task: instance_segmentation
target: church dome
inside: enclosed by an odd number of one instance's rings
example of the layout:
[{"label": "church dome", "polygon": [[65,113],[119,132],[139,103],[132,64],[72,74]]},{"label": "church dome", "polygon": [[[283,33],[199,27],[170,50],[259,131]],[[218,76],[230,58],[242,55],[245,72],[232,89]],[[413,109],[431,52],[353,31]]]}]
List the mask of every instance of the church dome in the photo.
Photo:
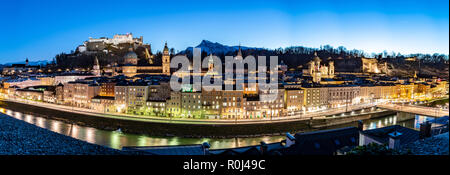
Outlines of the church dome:
[{"label": "church dome", "polygon": [[131,51],[127,53],[126,53],[124,57],[124,59],[137,59],[137,54],[135,52]]},{"label": "church dome", "polygon": [[129,64],[136,65],[138,61],[138,59],[137,54],[131,49],[133,48],[130,48],[128,53],[125,54],[124,59],[124,64]]}]

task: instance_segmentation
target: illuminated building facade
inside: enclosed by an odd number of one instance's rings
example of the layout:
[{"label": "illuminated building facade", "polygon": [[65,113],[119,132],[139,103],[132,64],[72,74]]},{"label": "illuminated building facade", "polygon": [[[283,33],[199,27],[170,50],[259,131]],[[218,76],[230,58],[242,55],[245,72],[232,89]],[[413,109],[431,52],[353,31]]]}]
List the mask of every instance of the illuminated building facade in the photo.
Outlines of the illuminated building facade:
[{"label": "illuminated building facade", "polygon": [[181,109],[182,109],[181,113],[181,117],[186,118],[202,118],[203,114],[202,103],[202,93],[200,92],[181,92]]},{"label": "illuminated building facade", "polygon": [[259,96],[254,96],[245,98],[243,103],[244,107],[243,106],[244,112],[244,118],[247,119],[253,119],[262,118],[262,115],[260,101]]},{"label": "illuminated building facade", "polygon": [[146,102],[145,111],[144,115],[154,116],[165,117],[166,115],[166,101],[164,100],[150,100]]},{"label": "illuminated building facade", "polygon": [[414,99],[414,84],[396,84],[395,86],[396,92],[394,96],[396,96],[396,98],[398,98],[402,100],[407,100]]},{"label": "illuminated building facade", "polygon": [[285,93],[285,89],[278,88],[280,89],[275,89],[270,91],[269,94],[276,94],[276,99],[273,100],[269,98],[264,98],[264,93],[260,93],[260,101],[259,105],[262,106],[260,110],[263,118],[267,118],[278,117],[284,116],[284,105]]},{"label": "illuminated building facade", "polygon": [[202,106],[204,113],[204,118],[213,119],[219,119],[221,115],[222,107],[222,91],[218,91],[214,90],[209,91],[203,90],[202,93]]},{"label": "illuminated building facade", "polygon": [[89,82],[81,81],[76,81],[74,82],[70,82],[64,85],[64,95],[65,93],[64,99],[66,104],[69,105],[77,107],[85,108],[89,108],[90,107],[91,99],[99,94],[100,90],[100,86],[97,85]]},{"label": "illuminated building facade", "polygon": [[160,82],[153,83],[149,85],[149,95],[148,99],[150,100],[157,101],[164,101],[170,98],[170,92],[171,90],[169,82],[165,82],[159,81]]},{"label": "illuminated building facade", "polygon": [[41,80],[41,84],[39,85],[52,86],[50,85],[55,85],[55,77],[48,76],[46,77],[39,77],[37,78]]},{"label": "illuminated building facade", "polygon": [[100,83],[100,91],[99,95],[101,96],[110,97],[114,97],[115,92],[115,88],[116,82],[104,82]]},{"label": "illuminated building facade", "polygon": [[241,90],[223,90],[222,93],[223,93],[222,110],[222,117],[220,118],[226,119],[230,119],[243,118],[243,91]]},{"label": "illuminated building facade", "polygon": [[304,89],[300,88],[286,88],[285,91],[285,101],[284,99],[286,110],[287,108],[287,112],[298,111],[302,110],[304,105]]},{"label": "illuminated building facade", "polygon": [[166,102],[166,110],[167,117],[177,117],[181,115],[181,92],[176,91],[172,91],[171,93],[170,91],[170,97]]},{"label": "illuminated building facade", "polygon": [[127,111],[128,103],[128,84],[124,82],[120,82],[116,84],[114,88],[115,88],[115,97],[114,95],[115,101],[114,101],[116,108],[116,112],[122,113]]},{"label": "illuminated building facade", "polygon": [[142,84],[138,83],[127,86],[127,95],[126,97],[128,102],[127,107],[127,113],[131,114],[135,114],[144,115],[146,104],[148,97],[148,88],[147,84],[143,83]]},{"label": "illuminated building facade", "polygon": [[360,103],[360,87],[358,86],[334,86],[332,87],[326,87],[328,90],[328,101],[329,105],[328,107],[332,108],[336,108],[341,107],[347,105],[351,105],[355,103]]},{"label": "illuminated building facade", "polygon": [[328,88],[312,87],[304,87],[305,91],[305,94],[304,98],[305,98],[304,102],[304,106],[305,106],[307,111],[315,110],[328,106]]},{"label": "illuminated building facade", "polygon": [[18,96],[20,98],[29,100],[38,101],[42,101],[43,99],[43,91],[39,90],[23,89],[18,89],[14,92],[16,92],[16,96]]},{"label": "illuminated building facade", "polygon": [[61,84],[56,85],[55,90],[55,103],[60,104],[64,104],[64,85],[60,83]]}]

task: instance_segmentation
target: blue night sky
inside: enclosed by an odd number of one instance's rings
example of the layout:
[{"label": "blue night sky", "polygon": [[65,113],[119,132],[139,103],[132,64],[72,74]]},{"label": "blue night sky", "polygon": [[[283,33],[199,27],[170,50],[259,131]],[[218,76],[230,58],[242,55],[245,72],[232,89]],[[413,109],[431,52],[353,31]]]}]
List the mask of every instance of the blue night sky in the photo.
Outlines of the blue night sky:
[{"label": "blue night sky", "polygon": [[196,46],[204,39],[228,45],[242,45],[255,47],[275,48],[293,46],[319,47],[328,44],[334,47],[343,45],[348,49],[359,49],[369,53],[387,51],[399,52],[403,54],[416,53],[449,53],[449,0],[425,0],[421,1],[409,0],[392,2],[383,0],[375,1],[364,0],[332,1],[238,1],[231,0],[223,1],[137,1],[111,0],[107,1],[67,0],[1,0],[0,5],[0,33],[0,63],[22,61],[27,57],[32,61],[52,59],[56,54],[73,50],[90,36],[95,38],[105,36],[110,38],[117,33],[123,34],[131,32],[137,37],[143,35],[145,43],[150,43],[154,52],[162,49],[165,41],[176,50],[183,50],[189,46]]}]

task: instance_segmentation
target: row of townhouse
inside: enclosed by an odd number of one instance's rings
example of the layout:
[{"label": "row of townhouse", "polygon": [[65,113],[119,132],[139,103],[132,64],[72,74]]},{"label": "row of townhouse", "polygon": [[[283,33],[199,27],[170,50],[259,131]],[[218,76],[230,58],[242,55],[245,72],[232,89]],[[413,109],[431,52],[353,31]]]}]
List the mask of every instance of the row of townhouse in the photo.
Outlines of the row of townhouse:
[{"label": "row of townhouse", "polygon": [[[12,87],[8,88],[7,92],[13,91],[16,97],[40,101],[93,109],[100,112],[110,112],[169,117],[221,119],[247,119],[281,117],[299,111],[312,111],[325,108],[334,108],[361,103],[370,103],[380,99],[413,99],[423,96],[429,96],[436,97],[447,92],[448,83],[444,82],[431,84],[427,83],[391,84],[359,86],[353,85],[321,85],[317,86],[299,85],[285,85],[271,91],[253,90],[246,89],[240,90],[227,90],[223,89],[208,91],[204,90],[198,91],[193,89],[182,91],[171,91],[169,82],[161,81],[157,82],[151,81],[123,81],[117,82],[117,80],[97,81],[87,79],[67,82],[64,84],[60,83],[53,88],[19,89]],[[271,94],[275,94],[274,98],[269,99],[265,98]]]},{"label": "row of townhouse", "polygon": [[[170,117],[219,119],[247,119],[281,117],[292,112],[304,110],[307,111],[326,108],[333,108],[361,103],[368,103],[378,99],[408,97],[415,92],[414,88],[420,85],[414,85],[366,86],[345,85],[347,86],[331,85],[316,87],[290,87],[277,89],[276,98],[268,100],[262,98],[265,94],[261,92],[256,95],[246,95],[244,91],[240,90],[198,91],[184,91],[180,92],[170,91],[169,83],[165,82],[154,84],[150,84],[146,82],[126,82],[122,83],[103,83],[99,86],[92,85],[88,85],[81,83],[67,83],[71,84],[63,89],[65,93],[77,88],[71,87],[71,85],[78,85],[78,91],[64,95],[68,99],[64,100],[66,104],[89,108],[104,112],[113,112],[143,115]],[[84,104],[89,101],[91,104]]]}]

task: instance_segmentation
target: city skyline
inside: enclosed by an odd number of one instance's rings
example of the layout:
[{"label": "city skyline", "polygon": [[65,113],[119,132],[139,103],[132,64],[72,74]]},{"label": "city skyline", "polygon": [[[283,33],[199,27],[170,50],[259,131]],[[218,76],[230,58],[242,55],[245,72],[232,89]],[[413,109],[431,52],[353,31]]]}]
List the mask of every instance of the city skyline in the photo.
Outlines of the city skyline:
[{"label": "city skyline", "polygon": [[6,28],[0,29],[1,33],[7,33],[0,43],[0,59],[2,63],[13,62],[29,57],[30,61],[51,60],[56,54],[73,50],[89,37],[111,37],[115,34],[132,33],[138,36],[144,36],[144,42],[151,44],[153,50],[162,50],[165,41],[176,50],[183,50],[190,46],[196,46],[203,39],[227,45],[241,45],[253,47],[262,47],[272,49],[282,47],[301,46],[318,48],[328,44],[334,47],[343,46],[349,49],[357,49],[369,53],[379,53],[385,51],[404,54],[419,53],[434,53],[449,54],[448,31],[448,1],[421,2],[417,1],[401,1],[393,2],[381,1],[360,3],[356,1],[332,2],[327,1],[309,2],[286,1],[257,3],[253,1],[241,2],[218,2],[208,3],[204,1],[186,2],[175,1],[171,2],[130,2],[124,5],[117,2],[93,2],[88,7],[84,1],[69,2],[45,1],[47,2],[14,1],[14,3],[6,2],[1,11]]}]

